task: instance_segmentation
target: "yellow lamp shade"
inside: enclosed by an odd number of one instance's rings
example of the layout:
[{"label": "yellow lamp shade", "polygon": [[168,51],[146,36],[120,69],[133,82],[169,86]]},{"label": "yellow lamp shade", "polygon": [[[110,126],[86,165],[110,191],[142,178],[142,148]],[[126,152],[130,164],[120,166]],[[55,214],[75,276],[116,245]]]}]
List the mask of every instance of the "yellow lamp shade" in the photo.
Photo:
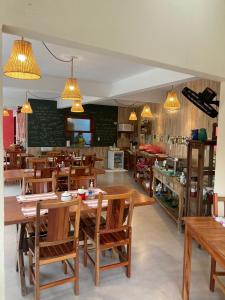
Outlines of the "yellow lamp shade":
[{"label": "yellow lamp shade", "polygon": [[164,104],[164,109],[165,109],[169,111],[174,111],[179,110],[181,105],[180,104],[179,99],[178,101],[177,95],[175,91],[171,91],[169,92],[168,92],[166,100]]},{"label": "yellow lamp shade", "polygon": [[82,97],[77,80],[74,78],[68,78],[65,85],[64,89],[61,95],[61,98],[65,100],[82,100]]},{"label": "yellow lamp shade", "polygon": [[152,118],[153,116],[149,105],[146,104],[146,106],[145,104],[141,113],[141,117],[144,118]]},{"label": "yellow lamp shade", "polygon": [[137,116],[135,112],[136,111],[132,111],[130,114],[129,119],[131,121],[137,121]]},{"label": "yellow lamp shade", "polygon": [[21,111],[22,113],[29,114],[33,113],[33,111],[30,104],[28,100],[26,100],[23,105]]},{"label": "yellow lamp shade", "polygon": [[80,100],[75,100],[73,103],[72,107],[71,108],[71,112],[76,112],[74,113],[78,112],[76,113],[80,112],[84,112],[84,109]]},{"label": "yellow lamp shade", "polygon": [[12,78],[28,80],[32,80],[39,79],[41,76],[41,72],[39,67],[34,56],[31,43],[22,39],[23,40],[18,40],[14,41],[13,47],[9,58],[5,66],[4,67],[4,75]]},{"label": "yellow lamp shade", "polygon": [[9,115],[9,113],[7,109],[3,109],[3,115],[4,117],[8,117]]}]

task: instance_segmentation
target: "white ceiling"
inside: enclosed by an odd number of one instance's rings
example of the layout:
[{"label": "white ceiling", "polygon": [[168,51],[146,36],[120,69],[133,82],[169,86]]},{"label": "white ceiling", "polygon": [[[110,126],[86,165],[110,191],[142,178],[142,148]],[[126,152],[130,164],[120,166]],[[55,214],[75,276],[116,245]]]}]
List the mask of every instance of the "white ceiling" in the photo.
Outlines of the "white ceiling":
[{"label": "white ceiling", "polygon": [[[59,58],[68,60],[73,56],[78,56],[78,61],[75,66],[75,75],[78,81],[83,97],[83,103],[91,103],[109,105],[119,105],[112,99],[118,99],[120,104],[129,105],[133,103],[153,102],[157,103],[163,101],[165,93],[165,88],[168,89],[173,85],[192,79],[193,76],[164,69],[154,67],[137,63],[127,59],[110,55],[98,54],[82,50],[47,43],[47,45],[54,54]],[[59,108],[71,106],[71,101],[60,100],[60,95],[65,83],[65,79],[70,75],[70,64],[61,62],[55,59],[45,48],[41,41],[28,39],[32,44],[34,53],[42,72],[42,78],[39,80],[17,80],[6,77],[3,78],[3,98],[4,106],[8,108],[15,108],[24,102],[26,90],[39,97],[50,98],[56,101]],[[21,39],[16,36],[3,33],[3,64],[5,64],[10,54],[14,39]],[[29,98],[36,98],[30,95]]]},{"label": "white ceiling", "polygon": [[[153,69],[153,67],[132,62],[124,59],[118,58],[112,56],[93,53],[77,49],[68,48],[61,46],[46,43],[49,49],[58,57],[64,60],[67,60],[74,56],[79,58],[75,65],[76,78],[81,79],[92,80],[96,81],[113,83],[114,82],[145,71]],[[34,53],[43,75],[48,75],[62,77],[66,77],[70,74],[71,64],[58,61],[51,55],[40,41],[28,39],[32,44]],[[14,35],[3,34],[3,63],[6,62],[11,50],[14,40],[22,38]]]}]

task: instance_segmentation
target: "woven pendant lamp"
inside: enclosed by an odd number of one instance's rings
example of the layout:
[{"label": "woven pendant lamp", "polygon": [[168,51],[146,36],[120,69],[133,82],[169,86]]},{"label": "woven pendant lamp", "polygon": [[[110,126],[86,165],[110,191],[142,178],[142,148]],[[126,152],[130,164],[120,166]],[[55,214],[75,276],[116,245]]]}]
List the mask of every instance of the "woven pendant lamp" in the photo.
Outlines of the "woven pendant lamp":
[{"label": "woven pendant lamp", "polygon": [[32,108],[29,101],[28,102],[27,93],[26,91],[26,100],[23,105],[21,109],[21,112],[27,114],[32,114],[33,112]]},{"label": "woven pendant lamp", "polygon": [[8,117],[9,115],[9,113],[7,109],[3,109],[3,117]]},{"label": "woven pendant lamp", "polygon": [[61,98],[65,100],[82,100],[82,97],[77,80],[74,78],[73,73],[73,65],[74,57],[72,57],[71,66],[71,77],[66,80],[66,83],[63,91],[61,95]]},{"label": "woven pendant lamp", "polygon": [[166,100],[164,104],[164,109],[166,109],[168,111],[175,111],[179,110],[181,105],[180,104],[179,100],[178,100],[176,92],[172,90],[173,91],[168,92]]},{"label": "woven pendant lamp", "polygon": [[130,121],[137,121],[137,116],[135,111],[133,111],[130,113],[129,120]]},{"label": "woven pendant lamp", "polygon": [[71,112],[79,113],[84,112],[84,109],[80,100],[75,100],[73,103],[72,107],[71,108]]},{"label": "woven pendant lamp", "polygon": [[35,80],[40,78],[41,76],[41,72],[34,55],[32,49],[32,44],[29,42],[22,39],[20,40],[15,40],[12,49],[10,56],[5,66],[3,71],[5,76],[6,76],[17,79],[30,80]]},{"label": "woven pendant lamp", "polygon": [[149,119],[147,118],[152,118],[153,116],[149,105],[146,104],[146,106],[145,104],[141,113],[141,117],[144,118]]}]

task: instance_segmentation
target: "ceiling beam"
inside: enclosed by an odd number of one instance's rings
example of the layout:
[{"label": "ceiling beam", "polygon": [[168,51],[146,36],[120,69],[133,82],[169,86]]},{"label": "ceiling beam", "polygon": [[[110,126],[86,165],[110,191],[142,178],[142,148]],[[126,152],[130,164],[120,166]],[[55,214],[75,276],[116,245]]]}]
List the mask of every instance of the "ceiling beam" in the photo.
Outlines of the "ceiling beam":
[{"label": "ceiling beam", "polygon": [[193,80],[194,78],[192,75],[180,73],[168,70],[162,69],[157,68],[149,71],[144,72],[140,74],[132,76],[122,80],[115,82],[112,86],[110,97],[117,97],[122,95],[126,95],[143,91],[148,90],[155,89],[163,87],[170,85],[175,85],[189,80]]}]

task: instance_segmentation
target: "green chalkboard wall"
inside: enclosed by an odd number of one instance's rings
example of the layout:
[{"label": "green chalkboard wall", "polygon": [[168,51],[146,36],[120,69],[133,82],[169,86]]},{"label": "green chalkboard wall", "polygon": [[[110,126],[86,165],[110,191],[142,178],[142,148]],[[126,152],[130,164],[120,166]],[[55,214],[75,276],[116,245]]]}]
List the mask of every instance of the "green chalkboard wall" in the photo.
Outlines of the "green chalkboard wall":
[{"label": "green chalkboard wall", "polygon": [[57,109],[57,101],[34,99],[29,99],[33,110],[33,114],[28,115],[28,147],[63,147],[66,143],[66,135],[65,120],[67,116],[76,116],[91,117],[93,120],[94,129],[92,146],[108,146],[113,145],[113,143],[117,141],[117,130],[118,108],[113,106],[93,105],[92,104],[84,105],[84,113],[71,113],[70,108],[61,109]]},{"label": "green chalkboard wall", "polygon": [[57,109],[57,103],[56,101],[37,99],[29,99],[31,106],[33,110],[33,114],[28,114],[28,147],[54,147],[58,146],[60,147],[65,146],[66,141],[65,136],[64,115],[62,110]]}]

